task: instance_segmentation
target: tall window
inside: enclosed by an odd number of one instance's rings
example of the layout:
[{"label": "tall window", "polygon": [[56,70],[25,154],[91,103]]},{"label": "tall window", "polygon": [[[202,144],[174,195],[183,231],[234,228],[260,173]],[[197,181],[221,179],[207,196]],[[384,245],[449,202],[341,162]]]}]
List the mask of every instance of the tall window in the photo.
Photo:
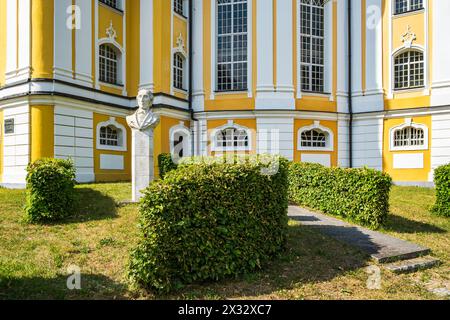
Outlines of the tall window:
[{"label": "tall window", "polygon": [[398,148],[401,147],[419,147],[425,145],[425,134],[423,129],[410,126],[405,128],[395,131],[394,136],[394,147]]},{"label": "tall window", "polygon": [[303,91],[318,92],[324,92],[324,0],[300,0],[300,43],[301,59],[300,63],[301,69],[301,82]]},{"label": "tall window", "polygon": [[394,64],[395,74],[394,72],[395,89],[404,89],[415,88],[424,86],[424,57],[422,52],[418,51],[408,51],[398,55],[394,59]]},{"label": "tall window", "polygon": [[218,0],[217,17],[217,87],[218,91],[240,91],[247,90],[247,73],[248,63],[247,48],[248,44],[247,7],[247,0]]},{"label": "tall window", "polygon": [[396,0],[395,3],[395,14],[399,14],[411,11],[419,10],[424,8],[423,5],[423,0]]},{"label": "tall window", "polygon": [[181,15],[184,15],[184,0],[174,0],[174,12],[175,12]]},{"label": "tall window", "polygon": [[183,73],[184,65],[184,60],[181,54],[177,53],[175,54],[174,55],[174,67],[173,74],[174,80],[173,78],[174,83],[174,87],[178,89],[185,90],[184,85]]},{"label": "tall window", "polygon": [[99,1],[113,8],[121,10],[119,9],[121,9],[120,4],[120,0],[101,0]]},{"label": "tall window", "polygon": [[118,84],[118,55],[116,51],[112,46],[104,44],[100,46],[99,51],[99,60],[100,58],[99,65],[100,73],[99,77],[102,82],[113,84]]}]

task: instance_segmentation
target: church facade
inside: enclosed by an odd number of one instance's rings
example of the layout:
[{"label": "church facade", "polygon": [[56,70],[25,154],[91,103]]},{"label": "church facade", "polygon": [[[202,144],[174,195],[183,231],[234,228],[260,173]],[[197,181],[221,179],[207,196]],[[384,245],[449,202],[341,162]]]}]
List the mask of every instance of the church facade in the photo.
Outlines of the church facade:
[{"label": "church facade", "polygon": [[179,155],[218,155],[231,152],[246,153],[278,153],[293,161],[316,162],[327,166],[360,167],[366,166],[388,172],[398,184],[431,185],[435,167],[450,162],[450,23],[450,1],[445,0],[12,0],[0,0],[0,184],[24,184],[27,163],[43,157],[70,158],[75,162],[78,182],[131,180],[131,132],[125,119],[137,109],[136,96],[139,89],[150,89],[154,96],[153,110],[161,119],[154,133],[154,157],[169,152]]}]

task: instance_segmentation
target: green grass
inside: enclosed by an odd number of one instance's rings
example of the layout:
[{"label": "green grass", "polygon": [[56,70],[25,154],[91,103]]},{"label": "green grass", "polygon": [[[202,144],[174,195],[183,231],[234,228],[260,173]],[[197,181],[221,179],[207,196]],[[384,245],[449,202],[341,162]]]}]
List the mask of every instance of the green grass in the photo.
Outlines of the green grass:
[{"label": "green grass", "polygon": [[[159,299],[163,298],[178,299],[216,299],[220,298],[245,299],[434,299],[439,298],[426,290],[433,287],[442,287],[448,281],[450,238],[450,220],[433,216],[428,211],[434,200],[434,190],[394,187],[391,198],[392,214],[383,232],[430,247],[444,263],[437,268],[406,275],[397,275],[382,271],[382,290],[366,290],[367,275],[364,269],[373,262],[357,250],[292,221],[289,228],[288,247],[281,257],[266,266],[263,271],[215,283],[206,283],[189,286],[169,296],[158,296],[129,287],[125,274],[129,250],[137,243],[137,205],[118,207],[117,202],[130,198],[131,186],[125,183],[85,185],[77,187],[77,211],[73,217],[62,222],[49,225],[29,225],[22,222],[22,209],[25,199],[24,191],[0,189],[0,299]],[[71,291],[66,288],[67,267],[72,264],[80,266],[82,275],[82,291]]]}]

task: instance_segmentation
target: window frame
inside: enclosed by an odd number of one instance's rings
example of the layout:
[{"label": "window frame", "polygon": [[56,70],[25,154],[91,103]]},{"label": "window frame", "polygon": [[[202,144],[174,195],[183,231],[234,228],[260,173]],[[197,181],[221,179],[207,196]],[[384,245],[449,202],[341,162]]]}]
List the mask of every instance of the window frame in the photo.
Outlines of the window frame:
[{"label": "window frame", "polygon": [[[109,120],[98,123],[96,127],[96,149],[99,150],[115,151],[126,152],[127,150],[127,131],[126,127],[118,122],[115,117],[111,117]],[[114,146],[104,145],[100,143],[100,139],[101,139],[100,135],[102,127],[108,127],[112,126],[117,129],[118,139],[118,145]]]},{"label": "window frame", "polygon": [[[178,15],[184,18],[187,18],[186,11],[186,1],[184,0],[173,0],[173,12]],[[177,2],[180,3],[181,1],[181,13],[178,9]]]},{"label": "window frame", "polygon": [[400,0],[395,0],[391,2],[393,7],[392,10],[394,16],[404,15],[405,14],[414,13],[420,11],[425,10],[425,5],[424,0],[422,0],[422,6],[421,8],[411,9],[412,5],[412,0],[406,0],[407,10],[402,12],[397,12],[397,1],[399,1]]},{"label": "window frame", "polygon": [[[122,50],[115,45],[115,44],[108,42],[100,42],[98,46],[99,50],[98,55],[98,59],[97,63],[99,64],[98,72],[99,71],[98,77],[98,81],[103,84],[114,86],[123,87],[122,74],[123,70],[121,69],[123,68],[122,61]],[[102,74],[106,73],[101,71],[101,66],[101,62],[100,64],[101,59],[113,60],[107,57],[102,57],[101,53],[101,49],[103,46],[107,47],[114,51],[116,55],[116,82],[111,82],[106,79],[102,79]]]},{"label": "window frame", "polygon": [[[251,0],[232,0],[231,4],[226,4],[232,7],[231,15],[232,22],[231,26],[232,32],[224,35],[219,35],[219,6],[224,5],[218,3],[218,0],[214,0],[215,13],[214,18],[214,36],[215,40],[214,45],[214,57],[213,61],[214,65],[214,93],[220,93],[218,94],[241,92],[249,92],[251,84],[250,71],[252,67],[251,60],[251,35],[251,21],[252,9]],[[234,32],[233,28],[234,26],[233,14],[234,10],[233,6],[237,3],[245,3],[246,5],[246,32]],[[245,35],[247,39],[245,61],[234,61],[234,36]],[[219,62],[219,36],[226,37],[231,37],[231,46],[230,50],[231,54],[231,62]],[[231,89],[219,89],[220,82],[219,79],[219,65],[231,65]],[[236,84],[233,79],[234,70],[233,65],[244,63],[246,64],[246,73],[242,75],[246,78],[245,88],[236,88]]]},{"label": "window frame", "polygon": [[[394,92],[398,92],[410,90],[420,90],[426,88],[426,74],[427,72],[425,60],[425,53],[423,49],[416,46],[412,46],[411,48],[403,49],[394,53],[392,56],[392,87]],[[422,54],[422,59],[421,64],[422,62],[423,77],[422,84],[417,86],[411,86],[411,53],[413,52]],[[408,82],[408,86],[406,87],[397,88],[396,61],[397,58],[404,54],[408,54],[408,61],[402,64],[408,68],[407,76]],[[419,62],[415,62],[414,64],[419,64]]]},{"label": "window frame", "polygon": [[[398,126],[396,126],[390,129],[390,151],[421,151],[429,149],[429,129],[425,124],[415,123],[410,119],[406,119],[404,123]],[[405,146],[395,146],[395,135],[397,131],[403,130],[410,127],[416,129],[423,130],[424,136],[424,145],[420,146],[411,146],[413,145]]]},{"label": "window frame", "polygon": [[100,4],[104,5],[105,6],[114,10],[116,10],[120,12],[121,13],[123,13],[123,1],[121,0],[116,0],[116,6],[113,5],[109,3],[106,2],[112,0],[98,0]]},{"label": "window frame", "polygon": [[[173,55],[173,61],[172,68],[173,66],[172,75],[173,73],[172,85],[175,90],[180,90],[184,92],[185,93],[187,92],[186,83],[186,57],[180,52],[175,52]],[[177,72],[181,72],[181,85],[179,88],[177,85],[177,80],[178,82],[177,76]],[[176,61],[176,57],[177,58],[181,59],[181,68],[177,65]]]},{"label": "window frame", "polygon": [[[331,129],[324,126],[320,125],[320,121],[315,121],[313,125],[301,127],[297,133],[297,151],[312,151],[333,152],[334,150],[334,134]],[[306,147],[302,146],[302,134],[305,132],[309,132],[313,130],[321,132],[325,134],[326,141],[325,147]]]},{"label": "window frame", "polygon": [[[211,140],[211,151],[214,152],[247,152],[252,151],[252,140],[253,142],[251,131],[249,128],[235,124],[231,121],[226,124],[213,130],[212,131],[210,136]],[[246,132],[248,145],[247,146],[229,147],[218,146],[218,134],[224,131],[229,129],[240,130]]]},{"label": "window frame", "polygon": [[172,156],[172,159],[176,162],[175,160],[179,160],[177,159],[179,158],[174,156],[175,150],[175,138],[177,134],[185,137],[185,138],[182,143],[183,143],[183,158],[185,157],[189,157],[192,155],[191,144],[192,143],[191,136],[191,132],[189,128],[185,126],[184,121],[179,121],[181,122],[177,125],[173,126],[169,131],[170,145],[170,152]]}]

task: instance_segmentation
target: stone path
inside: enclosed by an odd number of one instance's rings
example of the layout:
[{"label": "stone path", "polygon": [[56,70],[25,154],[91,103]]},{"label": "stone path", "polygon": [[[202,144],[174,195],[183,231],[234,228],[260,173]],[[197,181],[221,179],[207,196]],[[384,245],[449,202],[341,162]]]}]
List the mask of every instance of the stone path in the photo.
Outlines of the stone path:
[{"label": "stone path", "polygon": [[413,243],[401,240],[385,234],[350,224],[326,215],[314,212],[295,206],[289,206],[289,217],[293,220],[300,222],[301,224],[316,228],[321,232],[334,238],[340,241],[359,248],[368,254],[379,263],[386,263],[401,260],[412,259],[421,256],[426,255],[430,253],[430,249],[418,245]]}]

